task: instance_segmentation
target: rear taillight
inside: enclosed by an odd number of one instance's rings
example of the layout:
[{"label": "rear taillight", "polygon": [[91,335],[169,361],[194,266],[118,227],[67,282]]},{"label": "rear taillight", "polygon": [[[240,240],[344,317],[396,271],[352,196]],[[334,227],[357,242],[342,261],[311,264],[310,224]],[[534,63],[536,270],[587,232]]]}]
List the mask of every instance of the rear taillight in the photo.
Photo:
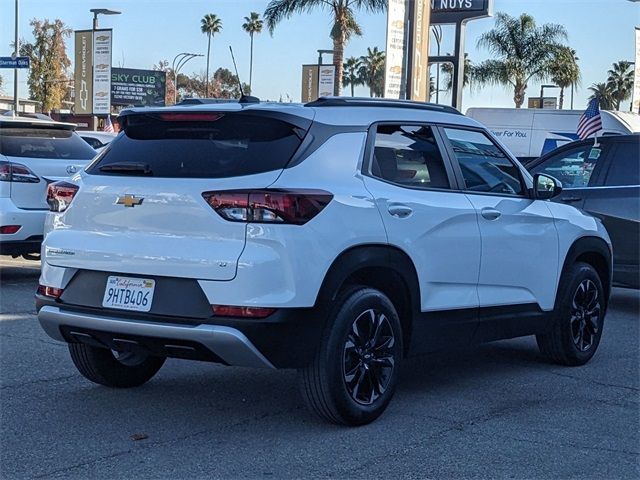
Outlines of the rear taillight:
[{"label": "rear taillight", "polygon": [[64,181],[60,181],[49,184],[47,191],[47,202],[52,212],[62,212],[66,210],[73,199],[79,188],[78,186]]},{"label": "rear taillight", "polygon": [[274,308],[258,307],[230,306],[224,305],[212,305],[213,314],[217,316],[234,317],[253,318],[260,319],[265,318],[276,311]]},{"label": "rear taillight", "polygon": [[27,166],[17,163],[8,162],[4,161],[0,161],[0,181],[24,183],[36,183],[40,182],[40,178],[30,170]]},{"label": "rear taillight", "polygon": [[22,225],[6,225],[4,226],[0,226],[0,234],[13,234],[17,233],[20,229]]},{"label": "rear taillight", "polygon": [[273,223],[303,225],[321,212],[332,199],[333,195],[325,191],[317,190],[277,190],[242,190],[207,192],[202,194],[207,203],[223,218],[230,221],[260,223]]},{"label": "rear taillight", "polygon": [[62,295],[63,291],[63,289],[59,288],[42,285],[39,285],[37,291],[38,294],[52,298],[57,299]]}]

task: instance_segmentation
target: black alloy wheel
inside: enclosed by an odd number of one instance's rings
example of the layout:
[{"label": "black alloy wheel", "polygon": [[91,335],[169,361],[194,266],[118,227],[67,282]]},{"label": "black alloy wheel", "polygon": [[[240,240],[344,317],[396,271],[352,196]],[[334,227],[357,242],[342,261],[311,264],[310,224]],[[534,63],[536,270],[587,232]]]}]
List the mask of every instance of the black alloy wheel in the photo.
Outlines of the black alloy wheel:
[{"label": "black alloy wheel", "polygon": [[343,376],[346,387],[353,400],[362,405],[370,405],[386,392],[393,373],[395,362],[393,348],[395,344],[395,335],[388,319],[382,311],[374,309],[368,309],[359,315],[353,322],[344,345],[343,362]]},{"label": "black alloy wheel", "polygon": [[601,308],[598,289],[593,281],[589,279],[584,279],[578,286],[574,295],[571,310],[571,329],[573,341],[577,349],[584,352],[588,351],[593,345],[599,331],[599,324]]}]

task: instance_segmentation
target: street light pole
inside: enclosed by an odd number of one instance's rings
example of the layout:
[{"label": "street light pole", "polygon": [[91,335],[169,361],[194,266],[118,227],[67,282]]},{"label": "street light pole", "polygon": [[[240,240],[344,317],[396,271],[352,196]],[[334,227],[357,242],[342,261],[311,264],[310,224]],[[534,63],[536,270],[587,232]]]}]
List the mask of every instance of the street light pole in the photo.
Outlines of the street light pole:
[{"label": "street light pole", "polygon": [[177,93],[178,87],[177,82],[178,74],[181,68],[190,60],[196,57],[201,57],[205,55],[201,54],[198,54],[183,52],[176,55],[173,60],[172,64],[172,68],[174,76],[174,106],[177,102]]},{"label": "street light pole", "polygon": [[[19,23],[19,0],[15,0],[15,30],[14,57],[17,58],[19,54],[19,29],[18,31]],[[14,113],[14,117],[18,115],[19,106],[18,77],[18,69],[16,64],[16,68],[14,68]]]}]

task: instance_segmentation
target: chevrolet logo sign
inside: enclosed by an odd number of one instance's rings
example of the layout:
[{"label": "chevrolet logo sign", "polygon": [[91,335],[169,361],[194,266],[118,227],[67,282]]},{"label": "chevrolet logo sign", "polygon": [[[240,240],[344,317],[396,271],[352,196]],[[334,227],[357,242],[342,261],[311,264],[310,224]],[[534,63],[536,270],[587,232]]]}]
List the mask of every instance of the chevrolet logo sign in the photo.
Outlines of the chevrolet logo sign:
[{"label": "chevrolet logo sign", "polygon": [[136,197],[135,195],[125,194],[124,196],[120,197],[118,197],[116,204],[120,205],[124,205],[126,207],[134,207],[134,206],[142,204],[142,203],[144,199],[142,198]]}]

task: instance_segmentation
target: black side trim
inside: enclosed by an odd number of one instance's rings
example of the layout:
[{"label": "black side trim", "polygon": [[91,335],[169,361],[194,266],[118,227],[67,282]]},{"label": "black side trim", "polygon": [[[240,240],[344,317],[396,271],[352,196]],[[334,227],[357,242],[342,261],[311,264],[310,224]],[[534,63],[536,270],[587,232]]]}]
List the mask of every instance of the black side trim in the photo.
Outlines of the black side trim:
[{"label": "black side trim", "polygon": [[497,340],[513,338],[544,333],[550,328],[553,311],[547,312],[541,310],[538,304],[533,303],[529,304],[511,305],[504,306],[484,307],[479,310],[479,320],[478,327],[473,337],[473,343],[482,343]]}]

